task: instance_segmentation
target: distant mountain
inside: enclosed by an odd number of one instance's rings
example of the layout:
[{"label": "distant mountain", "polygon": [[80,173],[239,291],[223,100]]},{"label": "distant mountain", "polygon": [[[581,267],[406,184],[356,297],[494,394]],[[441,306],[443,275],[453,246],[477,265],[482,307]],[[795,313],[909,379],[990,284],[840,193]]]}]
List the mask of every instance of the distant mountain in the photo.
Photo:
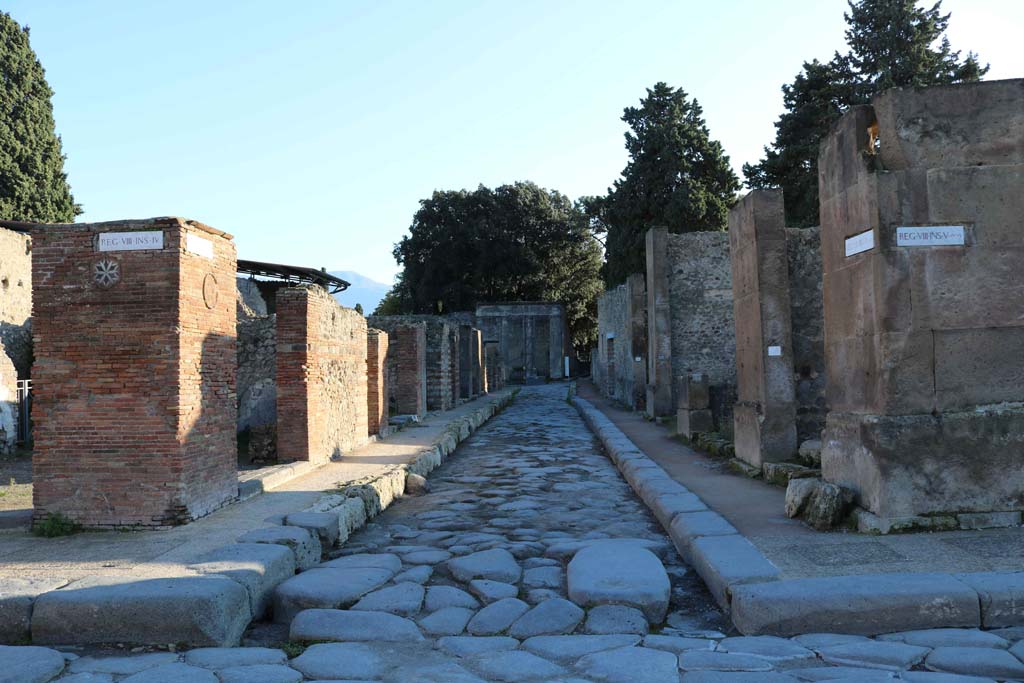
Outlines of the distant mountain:
[{"label": "distant mountain", "polygon": [[366,315],[370,315],[376,308],[379,302],[390,289],[390,285],[381,283],[351,271],[331,271],[330,274],[341,278],[351,283],[350,287],[343,292],[333,295],[343,305],[353,309],[357,303],[361,304],[363,310]]}]

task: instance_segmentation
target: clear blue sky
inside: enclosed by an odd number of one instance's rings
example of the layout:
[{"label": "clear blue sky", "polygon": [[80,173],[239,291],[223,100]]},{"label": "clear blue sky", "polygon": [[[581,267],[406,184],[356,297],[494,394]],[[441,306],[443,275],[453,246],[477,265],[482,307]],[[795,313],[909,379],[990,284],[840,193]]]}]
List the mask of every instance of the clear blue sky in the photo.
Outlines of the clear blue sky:
[{"label": "clear blue sky", "polygon": [[[390,250],[406,231],[419,200],[433,191],[528,179],[574,197],[604,192],[625,165],[620,114],[659,79],[683,88],[702,103],[712,135],[722,141],[737,171],[744,162],[757,160],[781,108],[780,84],[791,81],[806,58],[826,59],[843,46],[843,0],[622,1],[580,2],[538,1],[271,2],[260,0],[7,0],[2,8],[32,29],[31,38],[53,88],[57,131],[62,135],[71,185],[88,221],[172,214],[196,219],[235,234],[240,257],[356,271],[388,283],[397,270]],[[1024,77],[1024,3],[1020,0],[945,0],[943,8],[953,13],[949,34],[955,49],[973,49],[993,65],[988,78]]]}]

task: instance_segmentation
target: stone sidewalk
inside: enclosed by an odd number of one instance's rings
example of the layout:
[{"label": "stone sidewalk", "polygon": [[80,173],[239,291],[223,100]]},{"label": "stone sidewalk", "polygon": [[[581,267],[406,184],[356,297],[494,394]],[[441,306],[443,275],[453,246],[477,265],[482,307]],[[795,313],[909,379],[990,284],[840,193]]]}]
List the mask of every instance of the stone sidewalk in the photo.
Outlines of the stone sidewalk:
[{"label": "stone sidewalk", "polygon": [[[784,489],[728,472],[724,461],[701,455],[670,436],[667,430],[600,397],[590,383],[581,383],[579,394],[602,417],[626,449],[638,449],[646,461],[696,495],[701,505],[677,520],[668,520],[676,546],[684,546],[723,606],[732,609],[734,619],[743,631],[792,634],[814,626],[854,633],[880,633],[890,630],[944,626],[1009,626],[1024,622],[1024,528],[877,536],[816,531],[783,515]],[[738,564],[763,567],[755,576],[736,570]]]}]

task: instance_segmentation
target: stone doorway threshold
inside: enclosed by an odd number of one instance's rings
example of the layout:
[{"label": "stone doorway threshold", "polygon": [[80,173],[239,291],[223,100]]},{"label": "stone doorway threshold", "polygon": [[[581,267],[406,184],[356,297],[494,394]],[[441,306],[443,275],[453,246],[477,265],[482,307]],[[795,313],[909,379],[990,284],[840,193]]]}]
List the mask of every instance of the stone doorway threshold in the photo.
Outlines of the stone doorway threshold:
[{"label": "stone doorway threshold", "polygon": [[723,608],[729,610],[737,629],[748,634],[791,635],[816,631],[870,635],[896,631],[945,627],[997,627],[1024,625],[1024,527],[875,536],[846,532],[820,532],[783,515],[784,489],[729,472],[724,461],[700,454],[669,435],[668,430],[603,398],[589,382],[579,382],[577,406],[610,455],[668,531],[681,554],[703,578]]}]

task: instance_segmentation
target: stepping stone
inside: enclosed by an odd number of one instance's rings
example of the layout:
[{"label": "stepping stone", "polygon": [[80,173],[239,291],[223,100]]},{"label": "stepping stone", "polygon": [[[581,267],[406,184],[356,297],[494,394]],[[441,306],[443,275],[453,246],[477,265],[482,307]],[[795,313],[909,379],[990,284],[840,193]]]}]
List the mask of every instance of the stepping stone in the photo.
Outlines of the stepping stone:
[{"label": "stepping stone", "polygon": [[640,642],[640,636],[629,634],[618,634],[616,635],[571,635],[537,636],[528,639],[522,643],[522,648],[545,658],[557,661],[574,661],[585,655],[605,650],[635,646]]},{"label": "stepping stone", "polygon": [[528,652],[513,650],[489,654],[478,659],[474,663],[477,668],[488,676],[495,680],[512,682],[539,678],[549,682],[553,677],[565,674],[566,670],[559,666]]},{"label": "stepping stone", "polygon": [[394,573],[391,569],[371,568],[353,568],[349,569],[331,568],[314,568],[297,575],[280,584],[276,589],[274,601],[274,620],[278,623],[287,623],[303,610],[317,608],[331,609],[352,606],[364,595],[388,582]]},{"label": "stepping stone", "polygon": [[664,622],[669,602],[670,582],[661,561],[647,549],[631,543],[612,543],[607,541],[584,548],[577,552],[568,566],[567,576],[568,594],[572,601],[584,607],[603,604],[622,604],[640,608],[651,623]]},{"label": "stepping stone", "polygon": [[395,583],[411,582],[415,583],[424,584],[431,578],[433,572],[433,568],[429,566],[421,565],[402,572],[393,577]]},{"label": "stepping stone", "polygon": [[460,607],[444,607],[421,619],[419,624],[423,631],[430,635],[441,636],[452,636],[461,634],[474,614],[472,609]]},{"label": "stepping stone", "polygon": [[320,679],[324,680],[361,678],[366,679],[375,679],[380,677],[386,669],[386,663],[372,648],[360,643],[328,643],[312,645],[290,662],[291,667],[297,670],[310,679]]},{"label": "stepping stone", "polygon": [[[164,652],[157,652],[153,653],[144,653],[128,656],[102,657],[82,657],[71,662],[68,669],[70,673],[86,672],[91,673],[104,673],[116,675],[130,675],[153,667],[176,662],[179,656],[174,653]],[[227,650],[233,650],[236,648],[223,648]],[[1,666],[0,671],[5,671]],[[214,648],[218,651],[222,648]]]},{"label": "stepping stone", "polygon": [[496,635],[506,630],[518,619],[530,609],[528,604],[516,598],[506,598],[495,602],[481,609],[471,620],[467,626],[467,631],[474,635]]},{"label": "stepping stone", "polygon": [[712,651],[690,650],[680,654],[678,660],[679,668],[685,671],[706,671],[751,672],[762,672],[772,670],[772,665],[764,659],[748,655]]},{"label": "stepping stone", "polygon": [[509,635],[518,638],[527,638],[540,635],[556,635],[570,633],[578,626],[585,616],[585,611],[572,602],[559,598],[554,598],[542,602],[521,616],[509,629]]},{"label": "stepping stone", "polygon": [[219,679],[215,674],[208,670],[190,666],[182,663],[171,663],[145,670],[123,679],[121,683],[219,683]]},{"label": "stepping stone", "polygon": [[589,610],[584,628],[587,633],[596,634],[605,634],[626,633],[644,635],[648,633],[648,623],[646,617],[639,609],[623,605],[600,605]]},{"label": "stepping stone", "polygon": [[518,594],[518,590],[517,586],[511,584],[489,580],[481,579],[470,581],[469,586],[470,592],[486,604],[505,598],[515,598]]},{"label": "stepping stone", "polygon": [[302,570],[312,567],[320,562],[322,555],[322,545],[316,535],[302,528],[291,526],[277,526],[252,530],[236,538],[236,543],[261,543],[282,545],[291,549],[294,553],[297,567]]},{"label": "stepping stone", "polygon": [[380,589],[365,595],[354,605],[350,609],[354,610],[386,612],[403,616],[412,616],[419,612],[424,600],[424,589],[421,585],[414,583],[401,583]]},{"label": "stepping stone", "polygon": [[468,582],[474,579],[487,579],[509,583],[518,583],[522,570],[512,554],[502,548],[494,548],[447,560],[447,565],[453,576],[460,581]]},{"label": "stepping stone", "polygon": [[461,657],[468,657],[514,649],[519,646],[519,641],[513,638],[501,636],[479,637],[469,636],[457,636],[453,637],[443,637],[437,640],[437,647],[448,654]]},{"label": "stepping stone", "polygon": [[880,641],[896,641],[918,646],[935,648],[942,647],[976,647],[1005,649],[1010,647],[1010,643],[1006,639],[994,634],[976,629],[943,628],[939,629],[920,630],[887,634],[876,637]]},{"label": "stepping stone", "polygon": [[65,666],[65,660],[61,653],[48,648],[28,646],[8,646],[0,645],[0,680],[4,683],[46,683],[62,672]]},{"label": "stepping stone", "polygon": [[987,647],[937,647],[925,658],[925,666],[931,670],[964,675],[989,677],[1001,679],[1024,679],[1024,662],[1005,650],[1000,650]]},{"label": "stepping stone", "polygon": [[773,662],[792,662],[817,658],[814,652],[802,646],[787,639],[770,636],[727,637],[718,644],[718,651],[751,655]]},{"label": "stepping stone", "polygon": [[290,640],[317,641],[376,641],[393,642],[422,641],[423,637],[415,623],[402,617],[382,612],[368,612],[322,609],[310,609],[299,613],[291,623],[290,632]]},{"label": "stepping stone", "polygon": [[447,607],[459,607],[476,610],[480,605],[478,601],[471,595],[460,589],[451,586],[435,585],[427,589],[424,607],[429,613]]},{"label": "stepping stone", "polygon": [[562,569],[557,566],[543,566],[524,570],[522,582],[525,587],[532,588],[545,588],[558,589],[562,586],[563,574]]},{"label": "stepping stone", "polygon": [[869,641],[867,642],[821,648],[818,653],[825,662],[833,664],[881,669],[891,671],[904,671],[921,662],[929,652],[929,649],[895,642]]},{"label": "stepping stone", "polygon": [[255,665],[233,667],[222,670],[218,672],[220,683],[301,683],[304,675],[289,666],[279,665],[259,664]]},{"label": "stepping stone", "polygon": [[667,652],[638,647],[625,647],[586,655],[577,662],[576,668],[584,674],[609,683],[662,683],[678,680],[677,657]]},{"label": "stepping stone", "polygon": [[647,635],[643,640],[643,647],[658,649],[678,654],[686,651],[693,650],[702,650],[711,651],[716,648],[716,641],[708,639],[657,634],[655,635]]},{"label": "stepping stone", "polygon": [[321,564],[316,568],[351,569],[378,569],[389,570],[393,575],[402,570],[402,563],[397,555],[388,553],[358,553],[337,558]]},{"label": "stepping stone", "polygon": [[185,663],[194,666],[214,670],[256,665],[286,664],[288,657],[282,650],[258,647],[243,647],[241,648],[200,648],[191,650],[185,653]]}]

